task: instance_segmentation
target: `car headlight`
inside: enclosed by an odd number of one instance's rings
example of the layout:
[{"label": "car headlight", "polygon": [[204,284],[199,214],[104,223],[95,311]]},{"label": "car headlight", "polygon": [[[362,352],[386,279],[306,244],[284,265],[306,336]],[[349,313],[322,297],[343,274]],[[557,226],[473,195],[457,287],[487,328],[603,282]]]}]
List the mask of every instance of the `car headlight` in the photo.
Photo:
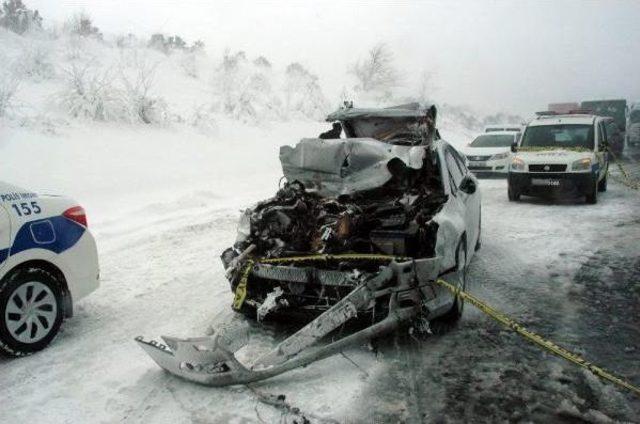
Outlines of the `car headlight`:
[{"label": "car headlight", "polygon": [[505,153],[501,153],[493,155],[492,155],[490,159],[493,160],[505,159],[506,158],[510,155],[509,154],[508,152],[503,152]]},{"label": "car headlight", "polygon": [[572,170],[577,171],[579,171],[590,170],[591,166],[591,159],[589,158],[583,158],[585,159],[580,159],[573,162],[572,165]]},{"label": "car headlight", "polygon": [[511,170],[518,171],[524,171],[525,169],[525,164],[523,160],[517,157],[516,157],[512,160],[511,165]]}]

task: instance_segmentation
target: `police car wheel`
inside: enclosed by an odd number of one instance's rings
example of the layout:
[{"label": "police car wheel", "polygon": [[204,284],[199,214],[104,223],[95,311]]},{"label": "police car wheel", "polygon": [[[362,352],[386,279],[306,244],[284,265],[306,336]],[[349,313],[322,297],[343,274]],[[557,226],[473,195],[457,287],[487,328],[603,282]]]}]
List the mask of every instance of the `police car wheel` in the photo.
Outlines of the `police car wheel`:
[{"label": "police car wheel", "polygon": [[63,321],[64,311],[63,294],[59,283],[53,275],[41,269],[34,268],[20,270],[12,274],[0,282],[0,353],[14,357],[25,356],[43,349],[55,338]]},{"label": "police car wheel", "polygon": [[[458,296],[456,296],[450,309],[443,315],[430,321],[430,328],[433,334],[443,334],[452,329],[462,316],[464,305],[464,299]],[[456,286],[462,290],[466,290],[466,276],[467,272],[466,257],[466,243],[464,239],[462,239],[456,252],[456,262],[457,260],[456,271],[457,277],[455,282]]]}]

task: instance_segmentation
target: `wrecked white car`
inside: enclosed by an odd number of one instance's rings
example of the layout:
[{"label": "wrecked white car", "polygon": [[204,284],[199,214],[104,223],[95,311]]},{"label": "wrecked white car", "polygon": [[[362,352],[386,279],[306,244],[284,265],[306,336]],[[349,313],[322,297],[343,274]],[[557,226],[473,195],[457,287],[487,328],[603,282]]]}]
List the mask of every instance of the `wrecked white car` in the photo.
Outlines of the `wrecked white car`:
[{"label": "wrecked white car", "polygon": [[[279,151],[285,182],[273,198],[261,202],[245,212],[240,221],[236,243],[222,254],[222,259],[234,294],[233,309],[260,321],[284,319],[306,323],[304,327],[252,364],[241,364],[233,354],[241,345],[233,334],[222,332],[208,338],[186,339],[164,338],[166,345],[138,338],[140,344],[160,366],[181,377],[208,385],[240,384],[267,378],[338,352],[348,344],[358,343],[414,322],[441,333],[460,318],[464,302],[434,282],[441,277],[463,290],[466,284],[466,268],[474,252],[480,245],[480,195],[476,178],[467,170],[464,159],[447,143],[439,138],[435,125],[436,108],[422,109],[413,104],[387,109],[359,109],[348,107],[331,114],[327,120],[341,125],[332,129],[331,137],[339,137],[341,128],[347,138],[313,138],[303,139],[294,147],[285,146]],[[314,344],[348,322],[355,322],[356,332],[322,347]]]}]

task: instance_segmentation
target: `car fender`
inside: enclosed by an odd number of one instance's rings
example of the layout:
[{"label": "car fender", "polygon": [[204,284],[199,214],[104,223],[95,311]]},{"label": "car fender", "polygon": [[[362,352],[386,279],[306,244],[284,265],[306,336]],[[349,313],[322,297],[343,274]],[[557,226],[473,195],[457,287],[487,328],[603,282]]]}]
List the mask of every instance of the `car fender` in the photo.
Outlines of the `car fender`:
[{"label": "car fender", "polygon": [[455,199],[451,195],[440,211],[433,217],[433,221],[438,224],[435,251],[436,256],[441,257],[440,268],[441,273],[456,267],[456,250],[466,228],[464,217],[460,208]]}]

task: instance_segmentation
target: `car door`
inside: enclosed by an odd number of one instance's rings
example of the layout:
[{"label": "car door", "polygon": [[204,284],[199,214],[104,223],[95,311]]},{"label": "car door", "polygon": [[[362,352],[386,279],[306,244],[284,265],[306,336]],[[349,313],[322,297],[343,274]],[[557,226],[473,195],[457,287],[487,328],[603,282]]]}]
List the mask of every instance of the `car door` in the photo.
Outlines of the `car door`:
[{"label": "car door", "polygon": [[4,207],[0,203],[0,271],[4,266],[8,257],[11,239],[11,232],[10,219],[8,214]]},{"label": "car door", "polygon": [[472,178],[477,184],[477,180],[470,173],[457,153],[450,147],[445,148],[445,159],[450,174],[452,189],[452,193],[460,203],[461,213],[465,222],[465,231],[467,235],[467,256],[469,259],[479,232],[479,201],[478,190],[474,193],[470,194],[463,192],[460,188],[463,179],[466,177]]},{"label": "car door", "polygon": [[[467,230],[469,235],[469,243],[476,241],[480,231],[480,207],[481,198],[479,190],[479,182],[475,175],[466,167],[466,163],[463,156],[460,155],[458,151],[453,150],[454,156],[464,176],[470,178],[474,181],[476,188],[475,192],[470,194],[465,193],[466,197],[465,202],[466,207],[465,211],[467,226]],[[467,257],[471,258],[471,252]],[[474,244],[470,246],[475,246],[475,242]]]}]

